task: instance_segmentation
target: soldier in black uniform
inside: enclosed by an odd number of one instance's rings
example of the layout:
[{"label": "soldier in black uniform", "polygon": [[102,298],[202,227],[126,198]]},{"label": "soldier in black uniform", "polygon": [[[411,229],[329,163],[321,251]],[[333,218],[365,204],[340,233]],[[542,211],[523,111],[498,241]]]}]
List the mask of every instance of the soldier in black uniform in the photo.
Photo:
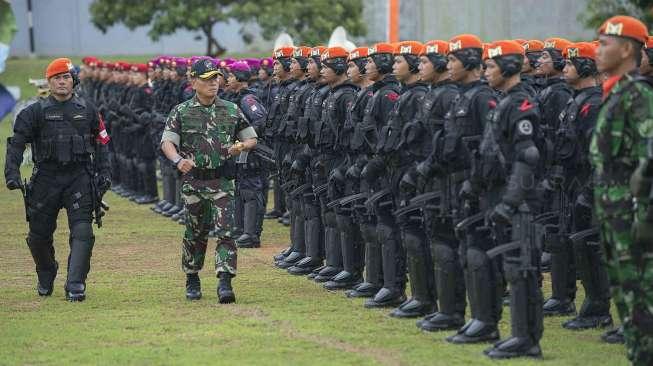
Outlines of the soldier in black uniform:
[{"label": "soldier in black uniform", "polygon": [[452,235],[451,223],[443,224],[443,219],[437,210],[430,209],[431,206],[438,207],[438,201],[441,197],[441,185],[438,179],[434,179],[428,169],[430,165],[429,161],[437,152],[432,149],[438,143],[440,136],[444,133],[445,117],[458,94],[458,87],[456,83],[452,82],[447,71],[447,64],[448,42],[437,40],[425,43],[425,54],[421,56],[420,69],[420,78],[424,81],[430,83],[430,90],[424,97],[424,102],[418,120],[423,121],[429,130],[429,134],[432,138],[428,157],[417,164],[413,180],[416,184],[417,193],[427,193],[431,192],[440,193],[439,197],[425,200],[422,206],[423,227],[430,247],[430,252],[425,253],[425,257],[431,259],[431,263],[424,263],[430,267],[424,269],[428,287],[423,287],[422,301],[427,304],[432,304],[434,311],[416,323],[420,327],[431,318],[437,315],[437,295],[433,284],[438,282],[435,275],[436,271],[433,260],[433,250],[437,242],[434,238],[444,236],[448,231]]},{"label": "soldier in black uniform", "polygon": [[266,122],[265,135],[265,139],[268,144],[272,144],[275,151],[275,159],[277,164],[277,168],[275,174],[273,189],[274,196],[274,208],[266,214],[266,218],[280,218],[286,211],[284,194],[281,185],[284,178],[279,176],[284,152],[281,136],[276,135],[276,131],[285,115],[287,110],[289,94],[294,82],[289,75],[291,60],[294,51],[294,47],[282,47],[274,51],[274,76],[278,82],[278,90],[273,99],[268,110],[268,117]]},{"label": "soldier in black uniform", "polygon": [[532,88],[536,95],[542,88],[542,81],[545,79],[536,73],[539,65],[539,60],[542,54],[544,43],[538,40],[528,40],[521,44],[525,51],[525,57],[521,72],[521,81]]},{"label": "soldier in black uniform", "polygon": [[[566,63],[562,54],[563,50],[571,44],[568,40],[556,38],[546,39],[537,73],[546,78],[546,87],[540,91],[537,97],[541,113],[541,134],[539,141],[542,158],[541,163],[545,176],[549,178],[544,180],[539,189],[543,203],[543,211],[561,211],[564,198],[564,192],[556,190],[548,184],[557,173],[551,170],[555,154],[554,149],[556,138],[556,132],[559,128],[559,118],[573,94],[571,89],[562,76],[562,72]],[[567,243],[561,240],[557,240],[555,236],[549,236],[545,242],[545,249],[551,254],[551,277],[553,292],[550,299],[545,300],[544,307],[544,315],[565,315],[574,314],[576,310],[573,300],[576,288],[574,275],[568,271],[573,267],[574,255],[569,255],[565,248]]]},{"label": "soldier in black uniform", "polygon": [[348,110],[347,117],[338,135],[337,145],[340,152],[346,156],[340,165],[333,170],[330,183],[334,185],[333,192],[339,202],[334,206],[340,236],[341,254],[343,270],[323,285],[327,290],[349,289],[362,282],[362,272],[364,264],[363,253],[364,248],[362,236],[359,225],[357,225],[353,202],[341,203],[346,196],[359,193],[360,184],[359,177],[346,177],[346,172],[356,161],[358,152],[351,147],[356,125],[362,122],[365,107],[371,95],[369,87],[371,83],[365,76],[365,66],[367,62],[368,50],[367,46],[352,50],[349,55],[347,74],[350,81],[359,88],[355,99]]},{"label": "soldier in black uniform", "polygon": [[[266,184],[263,174],[263,162],[257,155],[247,152],[242,154],[237,160],[235,217],[235,225],[241,229],[242,233],[235,241],[239,248],[251,248],[260,247],[260,236],[262,232],[262,223],[265,207],[264,189]],[[227,81],[234,92],[233,96],[234,100],[257,133],[261,132],[265,124],[267,112],[253,90],[248,87],[248,83],[251,77],[251,70],[245,62],[236,62],[231,65]]]},{"label": "soldier in black uniform", "polygon": [[[105,127],[97,111],[92,103],[73,95],[73,88],[77,81],[71,76],[72,62],[62,57],[51,62],[45,72],[50,88],[51,96],[31,105],[18,113],[13,136],[8,140],[5,168],[6,186],[12,190],[23,188],[26,193],[26,205],[29,227],[27,243],[35,263],[38,280],[38,295],[51,296],[58,266],[54,253],[53,237],[60,208],[66,208],[70,232],[69,243],[70,247],[64,296],[70,301],[81,301],[85,300],[86,280],[90,267],[90,260],[94,239],[91,223],[94,209],[102,195],[110,186],[110,169],[106,145],[109,140]],[[33,148],[34,172],[27,188],[22,185],[19,169],[27,142]]]},{"label": "soldier in black uniform", "polygon": [[284,178],[285,182],[282,186],[287,207],[290,214],[290,233],[293,257],[277,265],[281,268],[289,268],[306,256],[305,222],[302,199],[303,191],[297,191],[302,184],[303,177],[291,177],[292,164],[303,146],[297,139],[297,128],[298,118],[304,114],[305,102],[311,92],[312,80],[306,77],[308,62],[311,51],[310,47],[301,46],[295,48],[291,62],[290,70],[291,78],[295,80],[291,87],[288,98],[286,113],[283,119],[275,133],[280,139],[284,145],[281,165],[280,176]]},{"label": "soldier in black uniform", "polygon": [[348,53],[343,47],[330,47],[321,54],[321,75],[325,83],[329,86],[329,90],[323,101],[320,119],[314,124],[314,147],[316,154],[311,161],[311,169],[314,194],[319,200],[324,227],[326,266],[315,278],[316,281],[326,281],[330,279],[325,272],[332,271],[330,276],[334,276],[342,270],[342,263],[340,237],[338,229],[335,208],[328,204],[338,198],[333,185],[329,184],[330,174],[342,161],[345,157],[337,151],[337,138],[344,125],[347,115],[348,108],[353,104],[357,90],[356,86],[349,82],[346,74]]},{"label": "soldier in black uniform", "polygon": [[[465,219],[479,216],[478,196],[468,195],[458,199],[457,194],[462,190],[471,190],[462,183],[470,176],[472,165],[488,112],[496,105],[495,93],[481,79],[482,43],[477,36],[466,34],[454,37],[449,41],[448,68],[451,80],[459,84],[459,93],[446,116],[444,130],[434,144],[432,153],[418,171],[426,177],[434,176],[440,181],[442,196],[442,217],[438,226],[438,234],[431,238],[432,255],[435,263],[437,296],[439,303],[439,310],[417,324],[421,329],[429,331],[455,329],[464,324],[465,302],[465,283],[474,290],[485,290],[484,297],[480,298],[474,292],[470,293],[470,305],[473,319],[465,325],[476,325],[470,329],[475,336],[480,330],[487,330],[485,323],[493,324],[486,319],[486,301],[493,301],[492,293],[497,279],[482,277],[489,272],[489,263],[478,256],[470,263],[468,255],[482,251],[485,238],[476,228],[483,224],[470,219],[455,235],[453,226]],[[463,266],[469,275],[463,277]]]},{"label": "soldier in black uniform", "polygon": [[352,149],[358,152],[357,162],[346,171],[347,178],[360,181],[360,192],[365,194],[360,201],[354,202],[365,247],[365,275],[364,281],[346,293],[348,297],[373,297],[383,286],[382,243],[378,240],[377,229],[377,219],[373,208],[366,204],[367,199],[376,192],[385,188],[378,181],[376,175],[369,175],[366,166],[375,154],[381,128],[386,125],[394,105],[399,98],[400,84],[392,74],[392,67],[394,63],[394,47],[387,43],[378,43],[368,49],[369,59],[365,66],[365,76],[373,83],[367,92],[371,94],[363,112],[363,119],[354,126],[355,130],[352,140]]},{"label": "soldier in black uniform", "polygon": [[[301,195],[303,209],[306,256],[287,269],[290,274],[299,275],[309,274],[309,278],[315,278],[319,272],[323,270],[324,250],[324,227],[322,219],[320,204],[313,191],[313,186],[318,182],[313,182],[312,166],[311,162],[319,157],[315,145],[317,138],[315,126],[319,124],[321,118],[323,103],[330,89],[328,85],[323,80],[320,74],[322,66],[320,57],[327,47],[318,46],[312,48],[307,68],[307,77],[311,80],[309,94],[305,100],[303,108],[303,115],[297,118],[297,133],[295,138],[302,146],[291,167],[292,176],[297,180],[297,195]],[[292,247],[286,251],[285,255],[290,253]]]},{"label": "soldier in black uniform", "polygon": [[[607,270],[602,261],[602,254],[598,231],[591,233],[587,231],[593,227],[593,198],[592,171],[588,155],[590,142],[602,100],[602,90],[596,83],[597,69],[594,61],[596,49],[592,43],[580,42],[569,46],[565,51],[566,65],[563,71],[566,82],[574,89],[574,97],[569,99],[567,106],[560,116],[560,127],[557,133],[553,171],[557,172],[550,184],[557,190],[562,190],[566,198],[559,232],[567,234],[560,255],[574,256],[576,267],[570,266],[565,270],[563,266],[574,261],[562,261],[560,265],[562,269],[557,275],[563,277],[558,282],[552,282],[552,286],[563,286],[555,293],[564,293],[569,288],[575,288],[577,269],[585,291],[585,299],[577,317],[563,323],[563,327],[574,330],[611,326],[609,282]],[[575,294],[571,294],[569,301],[573,301]]]},{"label": "soldier in black uniform", "polygon": [[[412,40],[398,44],[394,51],[395,55],[393,73],[402,83],[401,93],[391,111],[386,125],[381,128],[376,146],[375,156],[366,164],[364,176],[370,181],[384,187],[369,198],[368,202],[374,209],[377,219],[377,240],[382,244],[383,286],[373,297],[365,302],[365,307],[389,307],[401,304],[406,300],[405,292],[406,272],[405,254],[401,236],[405,234],[408,227],[407,222],[397,222],[393,210],[401,205],[404,195],[400,190],[400,180],[412,162],[402,140],[404,127],[414,119],[427,88],[418,78],[418,56],[424,46]],[[401,234],[396,230],[398,225],[402,230]]]},{"label": "soldier in black uniform", "polygon": [[[540,155],[535,142],[539,126],[539,110],[528,89],[519,79],[525,51],[516,41],[497,41],[488,46],[487,70],[485,74],[490,86],[502,92],[503,97],[489,115],[479,150],[480,157],[478,167],[471,177],[469,186],[483,189],[475,191],[481,193],[489,212],[489,219],[492,229],[494,242],[485,247],[487,258],[491,260],[503,254],[503,269],[511,288],[510,301],[512,336],[484,351],[490,358],[531,357],[542,357],[539,343],[543,330],[542,307],[542,294],[538,284],[540,252],[536,245],[532,220],[539,203],[535,190],[536,172]],[[505,238],[510,225],[512,239]],[[500,295],[495,306],[501,307]],[[497,276],[493,270],[490,277]],[[470,262],[473,256],[467,255]],[[495,315],[501,315],[500,310]]]}]

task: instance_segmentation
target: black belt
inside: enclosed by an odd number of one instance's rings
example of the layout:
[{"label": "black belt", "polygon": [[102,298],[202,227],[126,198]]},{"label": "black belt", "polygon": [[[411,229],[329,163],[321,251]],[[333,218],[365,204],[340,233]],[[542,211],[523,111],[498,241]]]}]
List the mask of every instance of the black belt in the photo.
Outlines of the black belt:
[{"label": "black belt", "polygon": [[195,168],[190,171],[190,175],[194,178],[198,180],[213,180],[217,179],[221,177],[220,170],[221,169],[199,169]]}]

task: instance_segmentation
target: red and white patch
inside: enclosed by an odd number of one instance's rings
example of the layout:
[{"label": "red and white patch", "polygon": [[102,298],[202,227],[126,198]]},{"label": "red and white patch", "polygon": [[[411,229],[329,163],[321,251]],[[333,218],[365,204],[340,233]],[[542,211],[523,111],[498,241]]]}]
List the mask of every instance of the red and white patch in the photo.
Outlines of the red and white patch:
[{"label": "red and white patch", "polygon": [[495,100],[490,100],[488,103],[489,107],[492,109],[496,108],[497,104]]},{"label": "red and white patch", "polygon": [[580,115],[583,117],[587,117],[587,114],[588,116],[590,110],[591,104],[587,103],[588,104],[583,105],[580,110]]},{"label": "red and white patch", "polygon": [[101,115],[98,114],[99,122],[99,128],[98,126],[99,132],[97,138],[96,136],[96,141],[103,145],[105,145],[109,143],[110,139],[110,137],[107,132],[105,124],[101,116]]},{"label": "red and white patch", "polygon": [[399,94],[395,93],[396,92],[391,92],[386,95],[389,100],[393,102],[394,102],[399,99]]},{"label": "red and white patch", "polygon": [[526,98],[520,106],[519,109],[521,112],[525,112],[533,108],[535,106],[531,103],[530,103]]}]

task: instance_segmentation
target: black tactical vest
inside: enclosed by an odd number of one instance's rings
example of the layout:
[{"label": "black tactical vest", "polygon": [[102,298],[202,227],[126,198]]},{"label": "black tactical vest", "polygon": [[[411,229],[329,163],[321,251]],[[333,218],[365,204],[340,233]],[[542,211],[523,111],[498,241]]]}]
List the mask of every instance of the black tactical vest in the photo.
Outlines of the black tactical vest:
[{"label": "black tactical vest", "polygon": [[367,150],[370,152],[376,152],[379,139],[379,134],[384,121],[377,120],[377,110],[382,102],[381,98],[389,92],[393,92],[397,94],[401,93],[401,85],[397,81],[385,83],[370,97],[364,110],[363,122],[357,125],[355,135],[360,136],[354,138],[362,138],[367,144]]},{"label": "black tactical vest", "polygon": [[[37,105],[38,111],[37,129],[39,133],[33,144],[35,163],[51,162],[65,165],[69,163],[82,162],[87,162],[91,160],[92,155],[95,151],[95,137],[93,131],[96,126],[90,126],[94,118],[91,110],[82,98],[74,96],[71,100],[64,103],[58,103],[52,97],[40,100]],[[66,110],[64,106],[69,103],[73,105]]]},{"label": "black tactical vest", "polygon": [[[322,114],[317,129],[318,133],[316,143],[317,147],[324,151],[332,152],[336,147],[336,139],[345,120],[339,120],[338,112],[347,112],[345,111],[338,111],[340,98],[348,94],[353,95],[356,91],[354,86],[350,84],[342,84],[332,89],[323,102],[322,109]],[[342,113],[343,117],[346,113]]]},{"label": "black tactical vest", "polygon": [[[427,86],[423,84],[417,84],[408,88],[402,92],[393,109],[390,113],[389,119],[387,124],[383,126],[379,134],[378,153],[390,153],[397,150],[406,142],[404,136],[404,129],[411,129],[411,124],[416,122],[414,119],[417,111],[411,107],[414,103],[415,98],[422,98],[428,90]],[[406,135],[411,134],[407,130]],[[412,133],[410,137],[415,137]]]}]

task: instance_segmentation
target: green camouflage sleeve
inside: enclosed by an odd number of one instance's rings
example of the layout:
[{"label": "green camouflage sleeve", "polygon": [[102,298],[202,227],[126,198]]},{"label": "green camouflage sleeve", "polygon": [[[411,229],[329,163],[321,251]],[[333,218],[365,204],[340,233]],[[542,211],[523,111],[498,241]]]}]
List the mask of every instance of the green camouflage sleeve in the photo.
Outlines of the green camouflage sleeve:
[{"label": "green camouflage sleeve", "polygon": [[165,141],[170,141],[177,146],[179,146],[181,141],[180,136],[181,126],[179,117],[180,115],[178,106],[172,109],[167,118],[164,130],[161,141],[162,144]]}]

